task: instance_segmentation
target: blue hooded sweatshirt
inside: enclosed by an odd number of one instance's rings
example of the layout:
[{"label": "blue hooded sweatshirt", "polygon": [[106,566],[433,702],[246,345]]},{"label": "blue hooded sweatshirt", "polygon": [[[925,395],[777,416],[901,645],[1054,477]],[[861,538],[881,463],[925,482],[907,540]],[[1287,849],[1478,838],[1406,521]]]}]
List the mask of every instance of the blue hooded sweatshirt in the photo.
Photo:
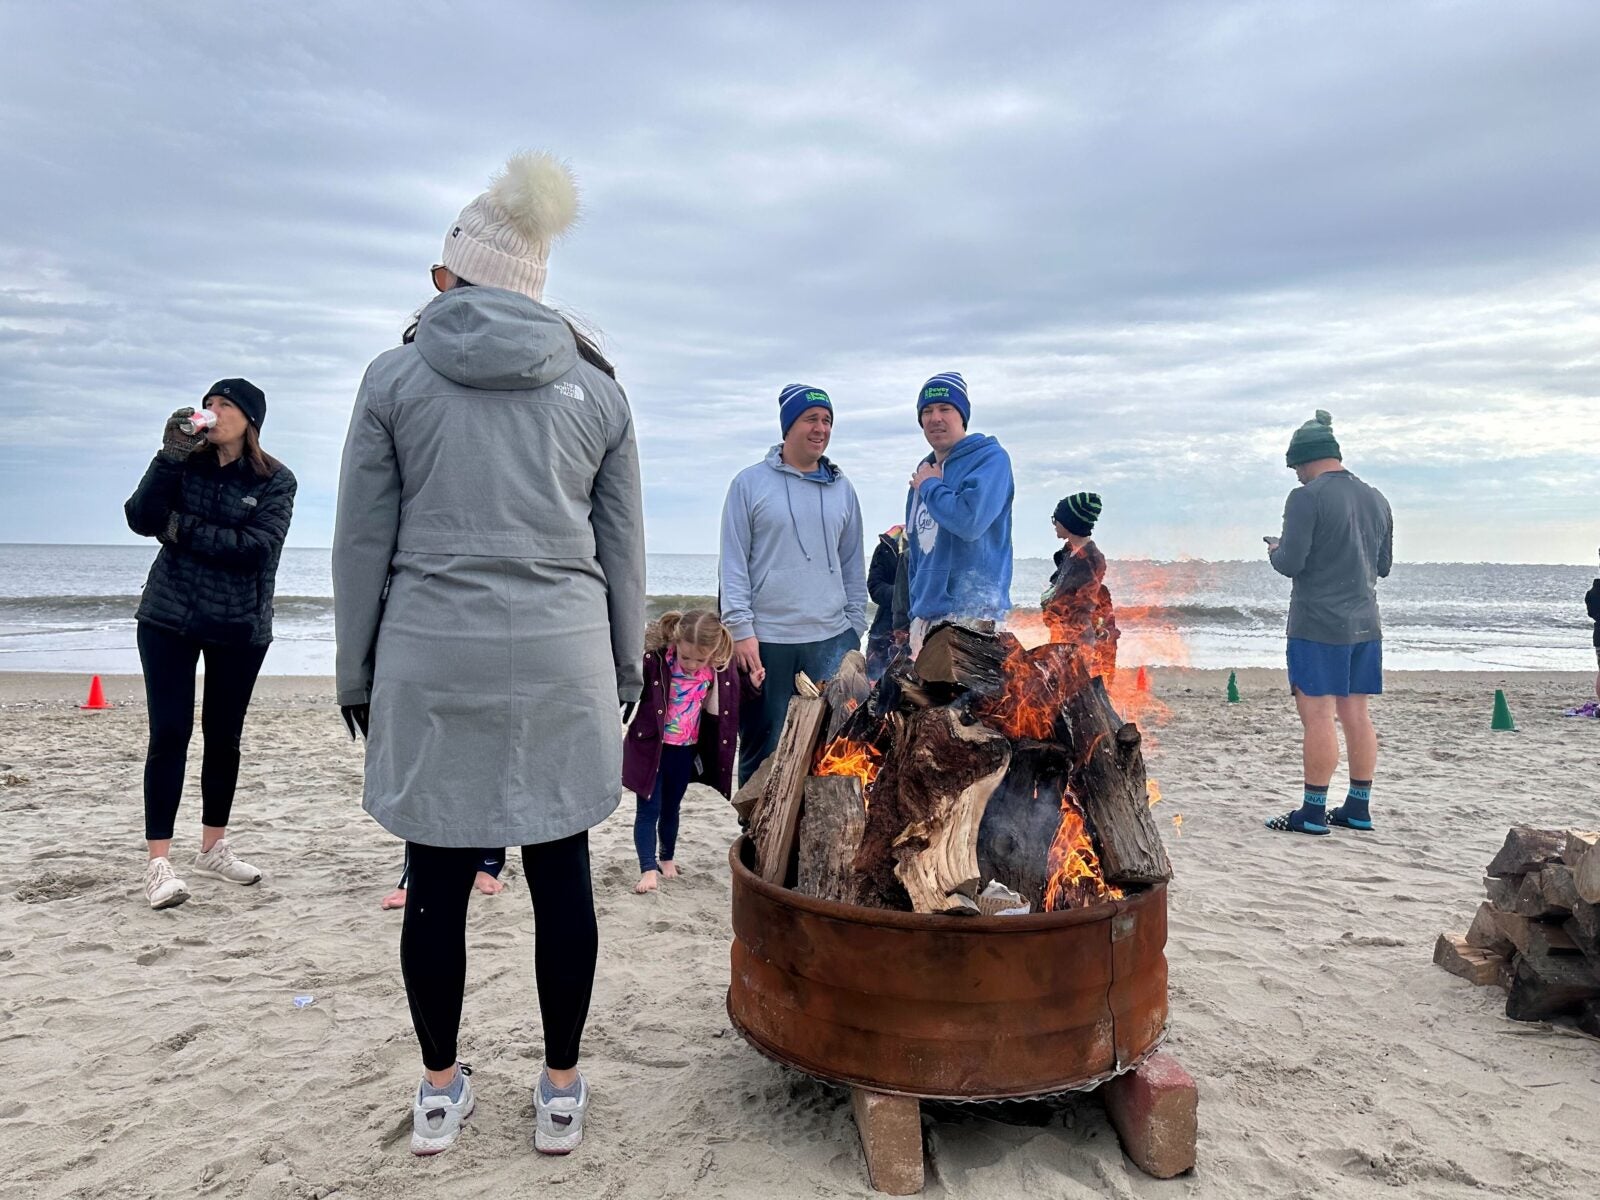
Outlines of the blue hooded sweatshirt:
[{"label": "blue hooded sweatshirt", "polygon": [[[1010,457],[994,437],[971,432],[951,449],[943,465],[943,478],[930,478],[908,494],[906,520],[910,616],[928,621],[955,616],[1002,620],[1010,610],[1009,586],[1012,574],[1012,513],[1014,486]],[[923,462],[935,462],[931,454]]]},{"label": "blue hooded sweatshirt", "polygon": [[772,447],[764,461],[742,470],[731,483],[722,513],[719,580],[722,619],[736,640],[753,636],[774,644],[801,644],[827,640],[853,628],[858,635],[867,629],[863,522],[858,497],[846,476],[824,456],[817,473],[809,476],[782,462],[780,445]]}]

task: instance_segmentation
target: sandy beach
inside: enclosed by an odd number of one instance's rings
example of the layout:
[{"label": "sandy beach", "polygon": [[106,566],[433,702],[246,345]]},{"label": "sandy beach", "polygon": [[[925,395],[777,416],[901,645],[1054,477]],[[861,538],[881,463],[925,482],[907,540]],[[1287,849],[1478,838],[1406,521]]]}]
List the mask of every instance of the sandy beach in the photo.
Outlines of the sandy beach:
[{"label": "sandy beach", "polygon": [[[345,736],[327,679],[264,678],[251,712],[232,836],[241,855],[267,871],[253,889],[193,878],[187,906],[155,913],[143,903],[140,783],[146,719],[138,677],[107,677],[113,712],[80,713],[86,678],[0,674],[0,977],[0,1133],[8,1150],[0,1196],[390,1197],[492,1195],[802,1197],[871,1195],[845,1092],[779,1069],[742,1043],[724,1015],[729,943],[727,847],[738,826],[722,799],[696,787],[685,802],[682,878],[651,897],[632,896],[631,797],[593,836],[602,950],[583,1064],[595,1093],[586,1143],[569,1159],[542,1159],[530,1149],[531,1087],[540,1061],[527,892],[514,857],[504,895],[473,900],[462,1056],[473,1064],[480,1106],[460,1144],[438,1159],[416,1160],[405,1149],[419,1064],[396,959],[400,917],[376,907],[397,873],[400,846],[360,810],[361,750]],[[1298,801],[1298,729],[1280,671],[1241,671],[1242,704],[1223,703],[1226,672],[1160,670],[1153,689],[1167,709],[1148,759],[1165,797],[1157,809],[1172,857],[1170,1047],[1201,1084],[1199,1163],[1194,1175],[1158,1184],[1126,1162],[1097,1101],[929,1109],[929,1197],[1468,1197],[1489,1193],[1564,1200],[1600,1190],[1600,1042],[1567,1028],[1507,1022],[1500,991],[1473,988],[1430,964],[1437,933],[1465,927],[1481,896],[1481,870],[1512,823],[1600,826],[1600,723],[1560,717],[1591,690],[1590,675],[1393,673],[1376,713],[1384,748],[1373,804],[1378,831],[1319,839],[1266,832],[1262,819]],[[182,871],[197,847],[199,753],[194,753],[173,861]],[[1505,687],[1521,730],[1489,732],[1494,688]]]}]

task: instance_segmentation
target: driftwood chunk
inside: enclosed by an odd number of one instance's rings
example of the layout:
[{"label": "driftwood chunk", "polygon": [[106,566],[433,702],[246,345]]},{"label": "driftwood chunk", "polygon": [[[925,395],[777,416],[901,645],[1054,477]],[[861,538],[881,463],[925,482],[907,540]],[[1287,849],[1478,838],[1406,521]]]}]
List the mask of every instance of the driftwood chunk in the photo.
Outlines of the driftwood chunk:
[{"label": "driftwood chunk", "polygon": [[1172,878],[1171,865],[1149,807],[1149,795],[1138,727],[1130,722],[1115,728],[1110,714],[1114,714],[1102,680],[1097,677],[1068,700],[1062,714],[1069,729],[1076,759],[1071,776],[1071,788],[1097,837],[1103,874],[1110,884],[1145,884]]},{"label": "driftwood chunk", "polygon": [[1048,848],[1061,821],[1060,800],[1071,771],[1063,748],[1049,743],[1025,740],[1015,743],[1008,772],[988,804],[979,833],[978,860],[981,878],[1002,883],[1029,901],[1034,912],[1043,910],[1049,872]]},{"label": "driftwood chunk", "polygon": [[1537,829],[1521,825],[1511,827],[1504,844],[1491,862],[1486,872],[1489,876],[1502,877],[1521,875],[1539,868],[1549,862],[1560,862],[1567,838],[1563,831]]},{"label": "driftwood chunk", "polygon": [[1511,1019],[1529,1021],[1576,1013],[1589,1001],[1600,998],[1600,979],[1584,958],[1574,955],[1554,955],[1542,958],[1518,957],[1512,982],[1508,992],[1506,1014]]},{"label": "driftwood chunk", "polygon": [[[896,861],[895,874],[911,898],[914,912],[939,912],[950,910],[952,893],[975,887],[979,873],[977,851],[980,827],[986,806],[1005,774],[1012,754],[1007,740],[982,726],[955,726],[958,735],[983,742],[974,760],[992,764],[988,773],[970,781],[956,793],[952,788],[932,798],[925,816],[909,824],[893,844]],[[964,896],[974,914],[979,906]]]},{"label": "driftwood chunk", "polygon": [[747,782],[739,787],[732,798],[732,804],[742,825],[748,825],[752,812],[764,791],[772,770],[774,756],[769,756],[761,764]]},{"label": "driftwood chunk", "polygon": [[750,835],[755,844],[757,871],[766,882],[784,885],[794,848],[799,815],[806,781],[826,714],[826,704],[820,697],[795,696],[791,700],[766,786],[751,815]]},{"label": "driftwood chunk", "polygon": [[[963,723],[956,710],[941,707],[914,711],[907,716],[873,786],[866,831],[856,859],[857,902],[873,906],[903,909],[909,907],[909,896],[896,871],[900,858],[926,849],[935,824],[947,824],[953,806],[960,805],[962,820],[972,820],[970,862],[964,852],[960,855],[961,869],[950,873],[949,885],[978,874],[976,855],[977,834],[988,792],[975,792],[962,803],[963,792],[996,772],[1010,757],[1009,743],[984,725]],[[926,826],[913,842],[902,840],[902,835],[919,822]],[[941,836],[939,854],[952,852]],[[936,820],[936,810],[944,811],[944,820]]]},{"label": "driftwood chunk", "polygon": [[1478,986],[1492,985],[1498,982],[1500,968],[1505,958],[1492,952],[1469,945],[1462,935],[1442,933],[1436,945],[1432,961],[1445,970]]},{"label": "driftwood chunk", "polygon": [[821,740],[823,745],[832,742],[846,723],[866,702],[871,691],[865,658],[859,651],[853,650],[846,653],[834,675],[823,687],[822,694],[828,706],[827,723]]},{"label": "driftwood chunk", "polygon": [[1484,902],[1480,906],[1466,935],[1466,941],[1469,946],[1487,951],[1503,958],[1509,958],[1515,951],[1514,943],[1505,934],[1500,926],[1497,912],[1490,903]]},{"label": "driftwood chunk", "polygon": [[853,862],[865,829],[866,812],[859,779],[849,776],[808,777],[804,785],[804,800],[799,829],[800,846],[796,888],[808,896],[849,903],[854,890]]}]

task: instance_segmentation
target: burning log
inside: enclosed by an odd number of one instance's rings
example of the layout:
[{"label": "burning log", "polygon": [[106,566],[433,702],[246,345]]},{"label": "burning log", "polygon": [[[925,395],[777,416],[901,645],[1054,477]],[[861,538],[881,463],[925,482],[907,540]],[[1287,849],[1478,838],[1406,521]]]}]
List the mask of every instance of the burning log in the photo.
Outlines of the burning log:
[{"label": "burning log", "polygon": [[943,707],[916,711],[908,717],[873,786],[867,814],[867,827],[854,866],[858,878],[857,903],[904,909],[912,894],[895,869],[901,860],[932,849],[926,871],[907,869],[926,903],[932,888],[948,885],[940,897],[977,874],[977,838],[985,804],[1002,777],[1011,753],[1007,739],[984,726],[963,724],[957,711]]},{"label": "burning log", "polygon": [[[909,824],[894,842],[895,874],[911,898],[914,912],[948,911],[954,903],[975,913],[979,908],[968,896],[966,906],[950,899],[955,892],[976,892],[980,879],[977,855],[979,830],[986,806],[1009,766],[1011,747],[1004,738],[985,731],[985,753],[999,758],[993,769],[954,794],[948,791],[934,797],[927,816]],[[954,726],[956,730],[982,730],[983,726]]]},{"label": "burning log", "polygon": [[853,862],[865,830],[866,814],[860,778],[852,775],[808,778],[804,784],[804,808],[800,824],[800,843],[796,890],[813,897],[849,903],[854,889]]},{"label": "burning log", "polygon": [[1071,776],[1071,788],[1098,836],[1106,881],[1118,884],[1144,884],[1169,879],[1173,872],[1149,807],[1149,793],[1143,762],[1140,732],[1135,724],[1117,722],[1102,680],[1097,677],[1069,699],[1061,714],[1077,756]]},{"label": "burning log", "polygon": [[766,785],[751,815],[750,834],[756,848],[757,870],[765,881],[782,885],[786,882],[794,849],[801,803],[813,756],[826,714],[826,702],[819,696],[796,695],[791,701]]},{"label": "burning log", "polygon": [[936,626],[928,635],[916,660],[915,670],[920,681],[952,684],[976,695],[988,696],[1001,691],[1006,686],[1006,661],[1023,652],[1020,643],[1009,633],[984,633],[961,624],[947,623]]},{"label": "burning log", "polygon": [[1048,855],[1040,850],[1051,845],[1061,821],[1060,799],[1070,771],[1063,748],[1050,743],[1025,740],[1014,743],[1009,770],[989,802],[979,831],[978,862],[983,879],[1001,881],[1029,901],[1034,911],[1042,911],[1050,874]]}]

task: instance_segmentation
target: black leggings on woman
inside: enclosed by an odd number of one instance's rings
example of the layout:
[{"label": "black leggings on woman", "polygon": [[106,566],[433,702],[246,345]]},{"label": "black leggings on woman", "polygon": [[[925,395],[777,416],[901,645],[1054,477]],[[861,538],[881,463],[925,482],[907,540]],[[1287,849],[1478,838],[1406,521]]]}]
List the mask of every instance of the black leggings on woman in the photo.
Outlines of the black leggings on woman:
[{"label": "black leggings on woman", "polygon": [[201,779],[203,825],[221,828],[228,825],[237,782],[244,719],[267,647],[208,645],[140,621],[137,627],[137,642],[144,674],[150,731],[144,775],[145,837],[151,841],[171,840],[179,806],[193,725],[197,662],[204,655],[206,680],[201,721],[204,744]]},{"label": "black leggings on woman", "polygon": [[[485,852],[472,848],[438,848],[408,842],[409,878],[400,949],[401,965],[414,1026],[427,1070],[445,1071],[457,1062],[457,1043],[466,977],[466,916],[473,883]],[[522,859],[534,909],[536,980],[548,1067],[558,1070],[575,1068],[591,997],[599,945],[586,831],[558,841],[521,847]]]}]

